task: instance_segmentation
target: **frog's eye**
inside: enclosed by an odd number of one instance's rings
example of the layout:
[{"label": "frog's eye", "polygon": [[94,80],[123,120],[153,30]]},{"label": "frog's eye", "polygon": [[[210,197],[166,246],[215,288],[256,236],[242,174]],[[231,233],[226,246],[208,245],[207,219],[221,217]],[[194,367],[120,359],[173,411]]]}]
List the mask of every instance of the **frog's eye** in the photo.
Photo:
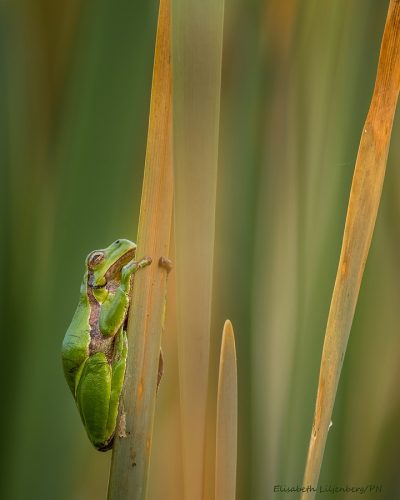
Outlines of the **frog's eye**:
[{"label": "frog's eye", "polygon": [[88,261],[88,267],[92,269],[97,266],[104,260],[105,256],[104,252],[95,251],[89,256]]}]

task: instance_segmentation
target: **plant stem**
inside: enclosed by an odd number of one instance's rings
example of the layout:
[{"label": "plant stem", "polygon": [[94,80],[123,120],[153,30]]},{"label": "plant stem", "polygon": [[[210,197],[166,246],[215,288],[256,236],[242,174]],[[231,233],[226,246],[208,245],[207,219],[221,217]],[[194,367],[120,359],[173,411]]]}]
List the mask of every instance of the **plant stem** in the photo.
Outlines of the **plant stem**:
[{"label": "plant stem", "polygon": [[155,406],[158,366],[164,313],[168,269],[158,264],[161,257],[168,257],[171,227],[173,194],[172,151],[170,38],[170,7],[169,0],[160,0],[159,14],[155,52],[146,156],[137,243],[137,257],[150,256],[153,261],[150,267],[136,274],[128,325],[128,337],[129,347],[124,389],[121,397],[119,434],[115,439],[112,458],[108,498],[112,500],[121,499],[145,499],[146,493]]}]

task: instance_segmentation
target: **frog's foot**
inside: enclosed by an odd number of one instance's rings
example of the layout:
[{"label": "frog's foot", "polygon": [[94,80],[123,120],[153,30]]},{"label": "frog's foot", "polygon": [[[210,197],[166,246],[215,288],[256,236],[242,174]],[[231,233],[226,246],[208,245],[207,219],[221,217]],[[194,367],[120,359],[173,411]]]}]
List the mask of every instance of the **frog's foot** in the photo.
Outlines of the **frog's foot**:
[{"label": "frog's foot", "polygon": [[152,263],[152,259],[149,257],[145,257],[138,261],[134,263],[137,265],[137,269],[136,270],[142,269],[142,268],[146,267]]},{"label": "frog's foot", "polygon": [[105,452],[111,449],[112,449],[114,441],[114,436],[112,436],[110,440],[104,444],[97,446],[97,450],[103,452]]},{"label": "frog's foot", "polygon": [[130,262],[122,268],[121,275],[123,281],[129,278],[130,276],[138,271],[143,268],[146,267],[152,263],[152,259],[150,257],[146,257],[138,261],[132,261]]}]

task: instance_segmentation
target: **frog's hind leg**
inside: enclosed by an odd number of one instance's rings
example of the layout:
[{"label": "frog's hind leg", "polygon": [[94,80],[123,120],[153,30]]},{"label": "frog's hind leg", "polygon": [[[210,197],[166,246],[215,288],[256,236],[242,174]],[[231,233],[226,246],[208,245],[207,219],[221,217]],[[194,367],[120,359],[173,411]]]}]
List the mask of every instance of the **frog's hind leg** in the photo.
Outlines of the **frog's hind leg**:
[{"label": "frog's hind leg", "polygon": [[85,426],[90,440],[97,449],[103,449],[108,443],[107,426],[109,411],[109,404],[112,386],[112,375],[111,368],[104,353],[98,352],[92,356],[87,360],[83,369],[77,389],[76,398],[81,415],[82,420]]},{"label": "frog's hind leg", "polygon": [[119,401],[124,381],[127,355],[127,339],[126,332],[121,328],[115,339],[114,354],[114,358],[111,365],[112,373],[111,390],[109,410],[107,426],[107,434],[111,438],[113,437],[118,415]]}]

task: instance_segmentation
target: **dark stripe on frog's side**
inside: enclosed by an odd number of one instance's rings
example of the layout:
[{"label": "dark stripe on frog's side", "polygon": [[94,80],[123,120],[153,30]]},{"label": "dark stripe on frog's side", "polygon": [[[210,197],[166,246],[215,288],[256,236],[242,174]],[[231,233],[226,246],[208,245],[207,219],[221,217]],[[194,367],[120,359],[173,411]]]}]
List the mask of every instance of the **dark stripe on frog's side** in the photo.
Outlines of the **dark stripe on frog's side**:
[{"label": "dark stripe on frog's side", "polygon": [[[101,305],[96,298],[93,291],[94,273],[89,271],[87,281],[87,294],[90,306],[90,315],[89,319],[90,331],[89,355],[93,355],[97,352],[103,352],[110,364],[113,361],[115,336],[103,336],[99,328],[99,321]],[[112,264],[105,274],[106,284],[105,286],[109,293],[115,293],[120,283],[115,277],[121,271],[122,267],[132,260],[135,256],[135,248],[124,254]],[[125,329],[126,320],[122,328]],[[131,285],[133,278],[131,278]]]},{"label": "dark stripe on frog's side", "polygon": [[94,296],[93,288],[89,285],[91,277],[89,273],[87,288],[87,295],[89,300],[90,310],[89,325],[90,329],[89,357],[98,352],[104,352],[108,362],[111,363],[112,361],[114,350],[114,345],[115,337],[103,336],[99,329],[99,323],[100,309],[101,305]]}]

